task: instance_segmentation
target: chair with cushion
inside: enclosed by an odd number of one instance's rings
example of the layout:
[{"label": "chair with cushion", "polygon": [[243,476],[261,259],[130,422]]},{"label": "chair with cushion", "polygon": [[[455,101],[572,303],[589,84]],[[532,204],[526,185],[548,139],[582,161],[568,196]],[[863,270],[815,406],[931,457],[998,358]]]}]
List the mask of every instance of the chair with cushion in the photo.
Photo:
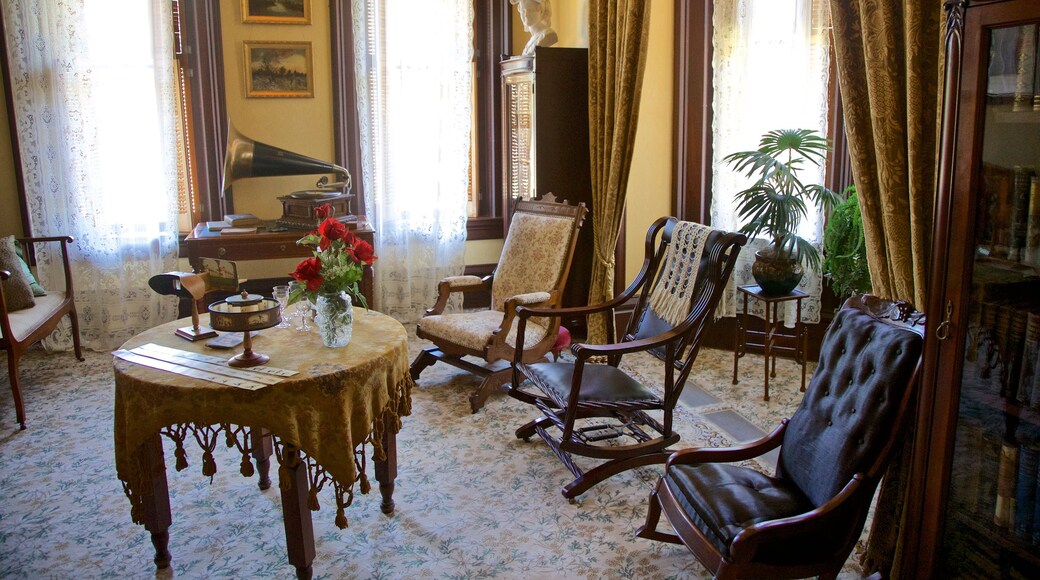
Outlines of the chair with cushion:
[{"label": "chair with cushion", "polygon": [[[525,440],[538,433],[576,477],[561,493],[570,500],[609,477],[632,468],[664,462],[670,453],[666,449],[680,440],[673,428],[673,411],[699,351],[702,331],[711,320],[733,270],[739,252],[747,237],[672,218],[660,218],[650,227],[645,240],[645,260],[637,279],[622,293],[610,301],[598,305],[554,310],[528,307],[519,308],[519,339],[525,339],[535,317],[566,318],[605,312],[609,336],[614,336],[614,310],[634,299],[635,309],[620,340],[604,345],[577,343],[570,346],[575,360],[531,363],[516,357],[510,396],[538,407],[543,416],[517,429],[516,436]],[[646,351],[662,361],[663,391],[641,383],[618,367],[624,355]],[[579,455],[605,461],[587,472],[577,466],[571,455]]]},{"label": "chair with cushion", "polygon": [[[516,349],[515,309],[519,305],[560,306],[579,230],[586,213],[584,204],[570,205],[548,193],[540,200],[521,200],[517,202],[497,267],[492,274],[483,278],[471,275],[450,277],[439,282],[437,303],[427,311],[417,326],[416,336],[432,341],[434,346],[424,349],[410,366],[411,377],[417,380],[425,368],[440,361],[484,377],[480,386],[470,397],[471,410],[475,413],[483,406],[490,393],[511,379],[510,362],[517,351],[524,361],[540,360],[550,351],[557,339],[559,319],[543,325],[536,322],[531,324],[520,349]],[[490,308],[471,312],[445,313],[450,294],[489,290],[491,294]],[[465,359],[467,356],[482,359],[481,365]]]},{"label": "chair with cushion", "polygon": [[[643,538],[685,544],[716,578],[754,577],[759,578],[836,577],[861,534],[873,495],[906,421],[920,366],[924,318],[903,303],[897,305],[867,295],[850,298],[834,318],[824,337],[819,362],[803,400],[793,415],[766,437],[743,446],[728,448],[701,448],[678,451],[668,459],[664,474],[651,494],[646,523],[636,534]],[[771,476],[738,464],[777,448],[780,452],[775,473]],[[662,510],[675,534],[656,531]]]},{"label": "chair with cushion", "polygon": [[[26,429],[25,413],[18,373],[19,357],[32,345],[47,337],[58,325],[62,317],[68,313],[72,327],[75,355],[78,360],[83,361],[79,335],[79,326],[73,295],[73,285],[68,254],[68,245],[74,240],[68,236],[15,238],[8,236],[0,239],[0,278],[3,282],[0,286],[0,346],[8,352],[8,372],[16,408],[16,417],[21,429]],[[35,244],[59,243],[64,273],[65,284],[63,291],[51,289],[45,290],[37,284],[28,265],[34,253]],[[19,249],[24,249],[25,258],[19,255]]]}]

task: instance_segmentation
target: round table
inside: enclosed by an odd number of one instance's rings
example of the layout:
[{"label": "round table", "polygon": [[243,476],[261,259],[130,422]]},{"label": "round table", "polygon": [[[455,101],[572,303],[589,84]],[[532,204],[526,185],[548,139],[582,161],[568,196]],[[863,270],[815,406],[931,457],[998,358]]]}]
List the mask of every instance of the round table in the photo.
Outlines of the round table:
[{"label": "round table", "polygon": [[[352,340],[345,348],[325,348],[317,333],[275,328],[266,329],[253,337],[253,349],[270,357],[269,367],[297,372],[273,384],[250,390],[113,358],[115,378],[114,441],[117,473],[131,502],[131,518],[151,532],[157,568],[169,566],[168,533],[171,518],[161,436],[172,438],[177,444],[177,469],[185,467],[180,451],[189,434],[203,441],[202,475],[211,475],[216,469],[211,452],[219,437],[233,436],[243,456],[242,474],[252,475],[251,459],[257,463],[262,489],[270,484],[267,475],[270,454],[277,450],[289,559],[301,577],[310,577],[315,545],[307,499],[315,469],[328,476],[337,498],[337,526],[346,527],[345,509],[355,482],[367,493],[369,480],[356,456],[371,446],[385,514],[393,511],[392,493],[396,474],[396,434],[401,425],[400,417],[410,414],[411,379],[408,370],[407,332],[399,322],[375,311],[356,310]],[[126,342],[117,354],[150,344],[225,359],[240,350],[217,350],[176,336],[177,329],[191,323],[188,318],[152,328]]]}]

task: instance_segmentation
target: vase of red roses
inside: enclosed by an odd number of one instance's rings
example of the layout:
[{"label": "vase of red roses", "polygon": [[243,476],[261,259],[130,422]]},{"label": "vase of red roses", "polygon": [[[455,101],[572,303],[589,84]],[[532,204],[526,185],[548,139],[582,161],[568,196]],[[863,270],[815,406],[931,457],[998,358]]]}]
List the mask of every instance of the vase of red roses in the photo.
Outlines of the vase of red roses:
[{"label": "vase of red roses", "polygon": [[294,279],[304,282],[305,286],[289,297],[289,303],[295,302],[305,295],[315,306],[316,313],[315,322],[324,344],[329,347],[342,347],[348,344],[352,334],[353,308],[354,300],[367,309],[367,303],[359,288],[364,267],[372,264],[376,257],[370,244],[356,237],[343,223],[331,216],[332,208],[327,204],[314,210],[319,222],[318,228],[298,240],[297,244],[312,248],[313,255],[299,263],[292,275]]}]

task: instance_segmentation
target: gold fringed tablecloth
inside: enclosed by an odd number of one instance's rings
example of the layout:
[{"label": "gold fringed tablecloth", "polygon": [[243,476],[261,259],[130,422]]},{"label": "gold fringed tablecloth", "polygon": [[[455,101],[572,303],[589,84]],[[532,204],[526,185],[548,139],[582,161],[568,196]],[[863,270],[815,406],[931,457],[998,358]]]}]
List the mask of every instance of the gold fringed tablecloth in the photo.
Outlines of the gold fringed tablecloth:
[{"label": "gold fringed tablecloth", "polygon": [[[251,391],[138,365],[118,358],[113,359],[115,377],[114,446],[117,474],[134,504],[133,493],[140,493],[157,474],[149,472],[145,445],[166,427],[178,425],[236,425],[268,429],[276,438],[303,451],[322,467],[339,486],[350,492],[355,481],[361,480],[363,489],[368,485],[363,462],[355,462],[355,451],[371,443],[375,460],[382,460],[382,429],[399,432],[402,417],[410,414],[412,380],[409,374],[407,334],[401,323],[378,312],[357,309],[355,313],[351,343],[341,348],[326,348],[316,333],[270,327],[253,338],[253,351],[270,356],[269,366],[299,372],[276,384]],[[222,357],[240,353],[243,349],[221,350],[205,347],[205,340],[193,343],[175,336],[175,329],[190,325],[190,319],[182,319],[149,330],[124,343],[123,350],[151,343],[186,351]],[[208,314],[200,322],[208,325]],[[164,469],[160,462],[154,469]]]}]

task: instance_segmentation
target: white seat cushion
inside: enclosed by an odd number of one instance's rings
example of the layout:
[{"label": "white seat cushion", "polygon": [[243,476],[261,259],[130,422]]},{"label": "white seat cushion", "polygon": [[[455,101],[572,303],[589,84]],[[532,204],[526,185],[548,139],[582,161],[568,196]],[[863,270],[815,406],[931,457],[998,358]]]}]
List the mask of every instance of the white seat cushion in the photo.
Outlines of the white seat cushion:
[{"label": "white seat cushion", "polygon": [[8,317],[15,340],[21,341],[57,311],[65,299],[65,292],[48,290],[47,295],[35,298],[35,306],[9,313]]},{"label": "white seat cushion", "polygon": [[[502,311],[486,310],[484,311],[427,316],[419,320],[418,326],[426,336],[434,336],[464,347],[479,351],[484,349],[493,332],[501,325],[504,315]],[[524,348],[530,348],[545,336],[547,328],[529,319],[526,326]],[[516,344],[516,327],[515,319],[506,340],[507,344],[515,348]]]}]

